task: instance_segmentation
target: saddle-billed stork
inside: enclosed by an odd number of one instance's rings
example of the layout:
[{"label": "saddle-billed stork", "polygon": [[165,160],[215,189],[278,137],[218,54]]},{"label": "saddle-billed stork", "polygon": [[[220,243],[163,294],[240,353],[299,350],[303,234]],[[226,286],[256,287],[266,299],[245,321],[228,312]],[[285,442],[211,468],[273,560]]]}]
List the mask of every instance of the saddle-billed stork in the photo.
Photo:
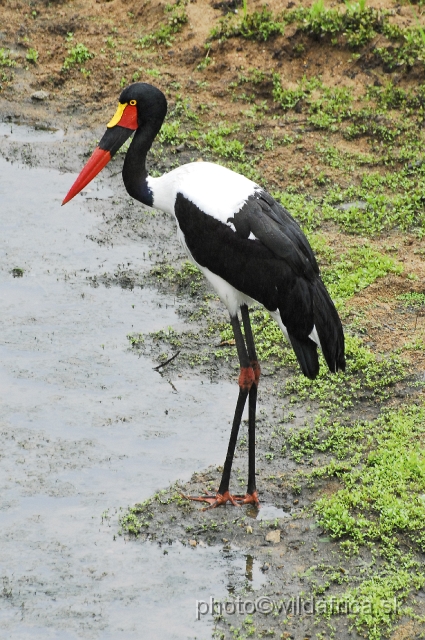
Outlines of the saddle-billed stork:
[{"label": "saddle-billed stork", "polygon": [[[144,204],[174,215],[179,239],[191,260],[209,281],[229,311],[240,365],[239,392],[222,478],[217,494],[190,498],[208,503],[207,510],[229,502],[234,505],[249,503],[259,506],[255,475],[255,421],[257,394],[260,372],[247,305],[255,302],[262,304],[278,324],[294,350],[303,374],[313,380],[319,370],[317,347],[321,349],[331,373],[345,369],[343,330],[338,314],[322,281],[314,254],[304,234],[289,212],[258,185],[245,177],[219,165],[207,162],[188,163],[156,178],[149,176],[146,166],[147,154],[163,123],[167,110],[167,100],[160,90],[146,83],[134,83],[121,92],[117,111],[107,126],[106,132],[63,201],[67,203],[95,177],[134,132],[134,137],[126,154],[122,172],[124,184],[130,196]],[[239,428],[247,398],[249,405],[249,460],[247,492],[244,496],[233,496],[229,490],[230,475]],[[238,315],[240,309],[244,332],[243,336]]]}]

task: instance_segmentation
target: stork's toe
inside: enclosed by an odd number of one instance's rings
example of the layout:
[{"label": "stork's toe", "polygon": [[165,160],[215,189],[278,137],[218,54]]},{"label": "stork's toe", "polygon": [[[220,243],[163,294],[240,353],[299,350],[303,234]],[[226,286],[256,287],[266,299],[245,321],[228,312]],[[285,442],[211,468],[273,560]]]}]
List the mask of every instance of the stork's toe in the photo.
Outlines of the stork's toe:
[{"label": "stork's toe", "polygon": [[227,491],[223,494],[218,493],[216,494],[208,494],[201,496],[188,496],[182,493],[181,496],[189,500],[196,501],[207,502],[209,506],[203,508],[203,510],[208,510],[223,505],[227,504],[229,502],[234,506],[239,506],[239,504],[234,496]]}]

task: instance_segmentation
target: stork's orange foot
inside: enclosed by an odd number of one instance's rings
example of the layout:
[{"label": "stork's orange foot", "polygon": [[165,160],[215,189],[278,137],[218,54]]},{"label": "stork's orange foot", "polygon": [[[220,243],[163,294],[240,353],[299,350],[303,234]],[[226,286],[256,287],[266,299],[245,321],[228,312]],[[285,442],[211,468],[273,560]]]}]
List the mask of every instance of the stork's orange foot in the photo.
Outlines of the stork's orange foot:
[{"label": "stork's orange foot", "polygon": [[236,501],[237,501],[239,505],[248,504],[253,504],[256,508],[260,509],[260,504],[257,491],[255,490],[252,494],[248,493],[245,494],[245,496],[233,496]]},{"label": "stork's orange foot", "polygon": [[202,496],[188,496],[181,494],[186,499],[195,501],[208,502],[209,506],[202,508],[203,511],[218,507],[218,506],[225,505],[228,501],[234,506],[239,506],[239,505],[234,496],[229,493],[231,492],[227,491],[223,494],[217,493],[216,495],[210,494]]}]

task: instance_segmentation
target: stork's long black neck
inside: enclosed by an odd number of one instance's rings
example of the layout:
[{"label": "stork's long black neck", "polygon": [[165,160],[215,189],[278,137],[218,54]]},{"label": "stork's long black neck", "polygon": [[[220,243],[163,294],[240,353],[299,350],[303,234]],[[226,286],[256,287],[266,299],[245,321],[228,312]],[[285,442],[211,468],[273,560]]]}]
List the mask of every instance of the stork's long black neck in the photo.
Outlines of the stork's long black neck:
[{"label": "stork's long black neck", "polygon": [[147,154],[163,122],[156,120],[147,123],[137,129],[126,155],[122,172],[123,180],[128,193],[132,197],[146,205],[153,206],[153,193],[149,186],[147,181],[148,173],[146,166],[146,160]]}]

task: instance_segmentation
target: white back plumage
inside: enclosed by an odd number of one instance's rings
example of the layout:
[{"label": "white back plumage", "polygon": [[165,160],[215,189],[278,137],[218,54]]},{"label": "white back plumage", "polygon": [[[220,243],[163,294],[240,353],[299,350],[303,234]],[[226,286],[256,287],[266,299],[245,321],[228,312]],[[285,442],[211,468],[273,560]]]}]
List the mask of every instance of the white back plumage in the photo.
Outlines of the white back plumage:
[{"label": "white back plumage", "polygon": [[179,192],[205,213],[225,223],[231,217],[240,210],[247,200],[255,191],[261,189],[258,185],[245,177],[217,164],[206,162],[196,162],[181,166],[158,178],[148,177],[148,185],[153,194],[153,206],[169,213],[174,213],[174,203]]}]

